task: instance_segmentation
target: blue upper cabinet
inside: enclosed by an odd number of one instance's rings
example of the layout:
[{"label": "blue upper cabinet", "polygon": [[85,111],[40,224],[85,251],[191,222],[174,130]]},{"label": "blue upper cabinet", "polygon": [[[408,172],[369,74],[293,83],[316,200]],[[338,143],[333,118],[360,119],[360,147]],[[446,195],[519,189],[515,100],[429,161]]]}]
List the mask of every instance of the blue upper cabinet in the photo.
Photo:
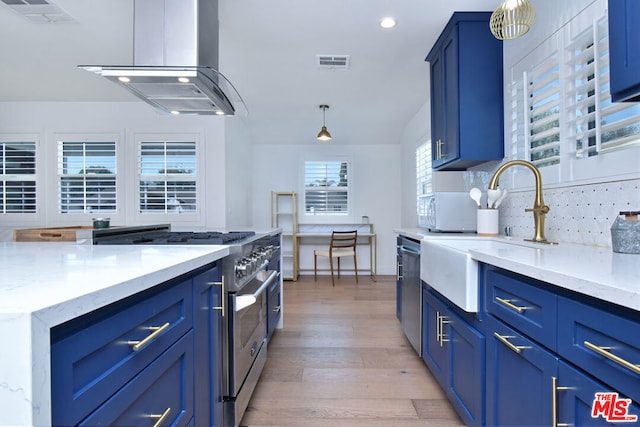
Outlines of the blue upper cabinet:
[{"label": "blue upper cabinet", "polygon": [[610,87],[613,102],[626,101],[636,102],[640,101],[640,33],[637,29],[637,24],[640,19],[640,2],[636,0],[608,0],[609,26],[610,74]]},{"label": "blue upper cabinet", "polygon": [[490,12],[455,12],[426,58],[430,64],[431,82],[431,125],[433,168],[437,170],[464,170],[472,166],[491,160],[502,160],[504,155],[503,64],[502,43],[491,34],[489,27]]}]

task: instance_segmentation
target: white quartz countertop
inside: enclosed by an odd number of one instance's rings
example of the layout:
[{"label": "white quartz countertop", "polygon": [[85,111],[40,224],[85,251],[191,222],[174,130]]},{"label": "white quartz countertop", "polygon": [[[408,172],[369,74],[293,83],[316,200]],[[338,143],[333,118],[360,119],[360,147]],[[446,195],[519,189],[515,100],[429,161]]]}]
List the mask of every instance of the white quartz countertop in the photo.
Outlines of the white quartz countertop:
[{"label": "white quartz countertop", "polygon": [[219,245],[171,246],[154,246],[140,245],[122,246],[78,245],[74,243],[24,243],[2,242],[0,247],[0,337],[4,343],[0,355],[0,426],[50,426],[51,405],[50,398],[50,329],[54,326],[159,284],[229,255],[229,247]]},{"label": "white quartz countertop", "polygon": [[[561,242],[557,245],[536,244],[513,238],[497,237],[488,240],[517,243],[519,245],[501,245],[493,247],[469,249],[470,256],[475,260],[508,270],[570,290],[629,308],[640,311],[640,255],[615,253],[609,248],[565,243]],[[456,234],[430,233],[423,229],[422,239],[427,239],[432,241],[456,239],[485,239],[472,234]],[[411,237],[418,235],[414,229],[405,230],[394,230],[399,234]]]}]

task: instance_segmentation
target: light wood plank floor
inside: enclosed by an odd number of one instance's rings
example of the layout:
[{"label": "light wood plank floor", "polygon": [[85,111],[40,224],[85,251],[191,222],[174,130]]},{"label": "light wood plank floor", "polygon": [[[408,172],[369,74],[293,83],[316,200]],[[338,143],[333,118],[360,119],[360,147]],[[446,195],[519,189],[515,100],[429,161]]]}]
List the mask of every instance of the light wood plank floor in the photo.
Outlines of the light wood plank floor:
[{"label": "light wood plank floor", "polygon": [[395,314],[395,276],[380,276],[375,283],[367,276],[362,276],[357,286],[353,276],[342,276],[333,288],[328,276],[319,276],[317,284],[311,276],[303,276],[296,282],[284,281],[284,328],[276,331],[269,345],[267,363],[241,424],[250,427],[268,426],[333,427],[390,427],[461,426],[461,422],[437,383],[404,336]]}]

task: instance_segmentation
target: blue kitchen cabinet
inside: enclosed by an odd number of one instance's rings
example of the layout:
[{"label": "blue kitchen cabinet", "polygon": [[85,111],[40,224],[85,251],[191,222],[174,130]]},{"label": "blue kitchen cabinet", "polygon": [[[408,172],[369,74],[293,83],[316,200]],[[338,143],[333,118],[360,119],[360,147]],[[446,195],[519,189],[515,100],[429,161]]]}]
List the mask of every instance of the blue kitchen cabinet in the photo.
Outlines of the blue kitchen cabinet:
[{"label": "blue kitchen cabinet", "polygon": [[504,156],[503,137],[504,122],[503,105],[503,65],[502,42],[492,35],[489,28],[490,12],[455,12],[426,58],[430,65],[432,158],[432,165],[435,170],[463,170],[483,162],[494,160],[502,160]]},{"label": "blue kitchen cabinet", "polygon": [[636,403],[624,406],[624,411],[621,406],[617,408],[615,403],[627,397],[620,395],[614,400],[606,400],[599,406],[595,417],[593,417],[593,408],[597,393],[608,393],[615,392],[612,388],[592,378],[588,375],[565,362],[560,361],[559,365],[557,382],[555,387],[558,409],[555,415],[557,425],[587,426],[612,426],[631,425],[635,423],[624,419],[630,416],[640,420],[640,406]]},{"label": "blue kitchen cabinet", "polygon": [[[597,393],[617,393],[620,399],[640,400],[640,366],[636,364],[640,357],[640,313],[551,285],[531,278],[484,264],[480,272],[488,314],[486,318],[487,354],[487,426],[529,426],[562,425],[589,426],[628,424],[627,422],[592,417],[592,406]],[[640,416],[640,408],[635,403],[627,408],[630,416]],[[554,398],[557,404],[554,412]]]},{"label": "blue kitchen cabinet", "polygon": [[444,303],[433,295],[427,286],[423,286],[422,329],[422,358],[429,369],[440,385],[444,388],[446,388],[448,372],[450,368],[448,357],[448,347],[445,347],[444,339],[442,336],[443,316],[448,310]]},{"label": "blue kitchen cabinet", "polygon": [[487,395],[487,426],[550,426],[552,417],[552,395],[551,390],[552,378],[557,376],[557,358],[551,353],[535,342],[491,316],[487,316],[487,363],[486,367]]},{"label": "blue kitchen cabinet", "polygon": [[423,285],[423,338],[422,357],[425,362],[447,395],[450,401],[463,421],[468,426],[484,426],[485,402],[484,394],[485,384],[484,368],[485,364],[485,337],[473,324],[473,316],[459,312],[427,286]]},{"label": "blue kitchen cabinet", "polygon": [[282,315],[282,298],[280,272],[278,267],[278,276],[269,287],[267,293],[267,339],[270,340],[277,327],[279,321]]},{"label": "blue kitchen cabinet", "polygon": [[398,235],[397,239],[396,252],[396,316],[399,321],[401,321],[402,296],[401,292],[402,288],[402,276],[403,272],[402,263],[402,254],[400,250],[402,243],[402,237]]},{"label": "blue kitchen cabinet", "polygon": [[186,427],[193,418],[193,396],[194,390],[193,359],[194,353],[193,331],[190,331],[136,376],[113,396],[81,422],[79,426],[143,426],[162,425],[180,427]]},{"label": "blue kitchen cabinet", "polygon": [[198,426],[221,426],[223,421],[223,382],[222,351],[223,345],[222,340],[224,335],[222,318],[227,307],[222,301],[223,289],[223,280],[220,265],[214,264],[194,277],[194,297],[195,353],[195,417]]},{"label": "blue kitchen cabinet", "polygon": [[[90,415],[137,377],[183,336],[191,331],[193,326],[193,300],[192,281],[188,278],[178,278],[69,321],[52,329],[51,334],[51,354],[52,420],[54,425],[76,425]],[[176,391],[180,392],[180,406],[173,405],[171,420],[178,416],[183,420],[189,420],[193,413],[193,384],[183,381],[182,374],[194,374],[183,369],[188,364],[193,367],[193,349],[180,347],[176,356],[181,362],[180,375],[168,374],[162,378],[179,378],[172,391],[162,388],[153,387],[143,400],[156,400],[163,403],[167,398],[176,399]],[[117,408],[127,409],[119,404],[114,404],[109,411],[113,412]],[[153,368],[153,375],[161,375],[162,368]],[[112,413],[113,419],[118,419],[119,413]],[[156,408],[160,413],[167,408]]]},{"label": "blue kitchen cabinet", "polygon": [[640,3],[636,0],[608,0],[609,30],[610,91],[613,102],[626,101],[640,102],[640,33],[637,29],[637,25],[640,20]]}]

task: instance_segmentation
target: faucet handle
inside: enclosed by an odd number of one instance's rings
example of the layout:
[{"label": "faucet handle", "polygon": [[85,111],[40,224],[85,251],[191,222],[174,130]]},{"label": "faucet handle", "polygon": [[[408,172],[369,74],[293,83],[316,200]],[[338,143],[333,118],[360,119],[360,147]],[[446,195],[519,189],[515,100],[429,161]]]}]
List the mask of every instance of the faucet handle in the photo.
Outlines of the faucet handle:
[{"label": "faucet handle", "polygon": [[536,208],[525,208],[525,212],[540,212],[544,214],[547,214],[550,210],[550,209],[547,205],[543,205],[543,206]]}]

